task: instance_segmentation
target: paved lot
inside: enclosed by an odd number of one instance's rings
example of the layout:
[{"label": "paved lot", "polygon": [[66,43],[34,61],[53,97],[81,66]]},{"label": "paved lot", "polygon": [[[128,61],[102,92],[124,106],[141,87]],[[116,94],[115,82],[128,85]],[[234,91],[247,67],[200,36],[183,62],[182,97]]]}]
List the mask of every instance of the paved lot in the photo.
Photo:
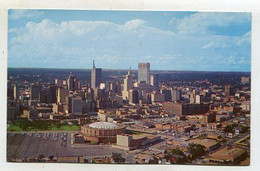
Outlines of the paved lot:
[{"label": "paved lot", "polygon": [[34,157],[38,157],[39,154],[42,154],[47,157],[52,155],[55,156],[111,156],[113,151],[118,151],[117,149],[113,149],[108,145],[94,145],[74,146],[70,144],[71,140],[71,133],[67,133],[67,139],[61,142],[62,136],[65,132],[56,132],[57,139],[55,141],[54,136],[55,132],[49,132],[49,138],[46,138],[47,132],[40,134],[34,133],[7,133],[7,158],[15,158]]}]

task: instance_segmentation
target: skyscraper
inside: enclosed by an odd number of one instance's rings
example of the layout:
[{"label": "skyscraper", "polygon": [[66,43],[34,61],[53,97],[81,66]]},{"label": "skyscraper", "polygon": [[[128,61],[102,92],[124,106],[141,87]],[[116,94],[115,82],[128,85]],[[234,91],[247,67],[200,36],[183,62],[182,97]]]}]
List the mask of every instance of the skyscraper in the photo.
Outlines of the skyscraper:
[{"label": "skyscraper", "polygon": [[150,83],[154,88],[154,90],[159,90],[159,83],[158,74],[153,74],[155,75],[150,75]]},{"label": "skyscraper", "polygon": [[78,84],[78,82],[76,78],[76,75],[75,75],[71,73],[70,74],[68,80],[67,79],[68,90],[73,90],[71,91],[76,90],[77,90]]},{"label": "skyscraper", "polygon": [[102,81],[102,70],[101,68],[97,68],[96,69],[95,64],[93,59],[93,68],[91,70],[91,87],[94,91],[95,88],[99,86]]},{"label": "skyscraper", "polygon": [[56,103],[57,101],[57,86],[55,84],[51,84],[49,85],[49,89],[50,95],[51,103]]},{"label": "skyscraper", "polygon": [[63,104],[67,103],[66,102],[66,97],[69,96],[69,91],[60,87],[59,86],[57,93],[57,102]]},{"label": "skyscraper", "polygon": [[172,99],[172,95],[171,97],[172,93],[171,95],[171,90],[163,89],[161,90],[161,94],[165,95],[164,96],[164,101],[171,101]]},{"label": "skyscraper", "polygon": [[200,104],[202,101],[202,96],[200,95],[196,95],[196,100],[194,101],[198,104]]},{"label": "skyscraper", "polygon": [[172,101],[180,101],[181,99],[181,94],[182,94],[181,90],[173,89],[171,95],[172,93]]},{"label": "skyscraper", "polygon": [[139,63],[138,66],[138,82],[144,82],[148,84],[150,83],[150,63]]},{"label": "skyscraper", "polygon": [[225,88],[224,93],[225,91],[225,96],[228,97],[230,96],[230,90],[231,92],[230,88],[231,89],[230,85],[225,85],[224,90]]},{"label": "skyscraper", "polygon": [[131,68],[128,72],[128,75],[127,73],[125,80],[124,78],[123,92],[122,91],[123,99],[125,100],[129,99],[128,95],[129,97],[129,91],[132,87],[132,75]]},{"label": "skyscraper", "polygon": [[80,97],[72,97],[71,102],[71,112],[74,114],[82,114],[82,98]]},{"label": "skyscraper", "polygon": [[190,103],[192,104],[196,103],[196,95],[198,94],[196,90],[194,89],[190,95]]},{"label": "skyscraper", "polygon": [[14,97],[14,101],[15,100],[19,99],[19,92],[20,90],[17,84],[14,84],[13,91],[14,89],[13,93]]},{"label": "skyscraper", "polygon": [[39,100],[40,98],[39,97],[41,90],[41,84],[39,83],[35,83],[37,84],[32,83],[30,86],[30,94],[31,92],[30,100]]},{"label": "skyscraper", "polygon": [[130,89],[129,92],[129,103],[132,104],[137,104],[139,101],[139,97],[138,90]]},{"label": "skyscraper", "polygon": [[56,77],[54,81],[56,86],[58,87],[62,87],[63,86],[62,81],[61,79],[57,78]]}]

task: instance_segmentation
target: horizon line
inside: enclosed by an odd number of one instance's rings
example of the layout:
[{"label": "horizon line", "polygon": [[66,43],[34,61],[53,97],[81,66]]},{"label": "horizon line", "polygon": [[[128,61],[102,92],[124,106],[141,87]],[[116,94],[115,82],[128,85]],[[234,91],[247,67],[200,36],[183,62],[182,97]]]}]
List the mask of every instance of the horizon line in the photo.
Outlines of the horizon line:
[{"label": "horizon line", "polygon": [[[90,70],[93,68],[45,68],[39,67],[41,68],[33,67],[7,67],[7,69],[60,69],[75,70]],[[149,70],[152,71],[177,71],[181,72],[179,71],[190,72],[246,72],[251,73],[251,71],[227,71],[211,70]],[[102,70],[114,70],[127,71],[130,69],[112,69],[102,68]],[[138,69],[133,69],[132,67],[132,71],[138,71]]]}]

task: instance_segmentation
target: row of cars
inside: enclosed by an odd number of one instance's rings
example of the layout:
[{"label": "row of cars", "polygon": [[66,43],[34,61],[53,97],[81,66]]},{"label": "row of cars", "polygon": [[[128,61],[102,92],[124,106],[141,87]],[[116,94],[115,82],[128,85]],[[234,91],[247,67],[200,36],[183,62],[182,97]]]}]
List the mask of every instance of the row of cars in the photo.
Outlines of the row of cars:
[{"label": "row of cars", "polygon": [[67,145],[67,135],[69,134],[65,133],[61,133],[61,137],[60,142],[61,140],[61,146],[62,146],[66,147]]}]

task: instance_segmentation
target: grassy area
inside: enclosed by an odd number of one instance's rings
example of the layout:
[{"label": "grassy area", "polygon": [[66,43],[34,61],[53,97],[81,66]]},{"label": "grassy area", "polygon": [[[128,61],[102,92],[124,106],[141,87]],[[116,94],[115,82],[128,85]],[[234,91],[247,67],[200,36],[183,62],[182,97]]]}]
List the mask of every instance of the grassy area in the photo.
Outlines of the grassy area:
[{"label": "grassy area", "polygon": [[7,130],[8,131],[20,132],[23,131],[38,131],[51,130],[55,131],[60,130],[64,130],[69,131],[69,130],[73,131],[80,130],[80,125],[76,124],[72,125],[68,125],[67,123],[60,124],[59,122],[53,121],[35,121],[21,120],[17,120],[12,123]]},{"label": "grassy area", "polygon": [[8,131],[12,131],[19,132],[23,130],[18,126],[14,125],[13,125],[11,125],[8,129]]},{"label": "grassy area", "polygon": [[8,129],[7,131],[21,132],[26,131],[37,131],[50,130],[55,131],[60,130],[73,131],[80,130],[80,126],[72,125],[74,126],[64,125],[59,128],[55,127],[50,127],[46,129],[38,129],[30,127],[29,127],[25,130],[21,130],[23,129],[16,125],[11,125]]},{"label": "grassy area", "polygon": [[80,130],[80,126],[72,125],[73,126],[66,125],[64,125],[59,128],[55,127],[51,127],[50,131],[51,130]]}]

